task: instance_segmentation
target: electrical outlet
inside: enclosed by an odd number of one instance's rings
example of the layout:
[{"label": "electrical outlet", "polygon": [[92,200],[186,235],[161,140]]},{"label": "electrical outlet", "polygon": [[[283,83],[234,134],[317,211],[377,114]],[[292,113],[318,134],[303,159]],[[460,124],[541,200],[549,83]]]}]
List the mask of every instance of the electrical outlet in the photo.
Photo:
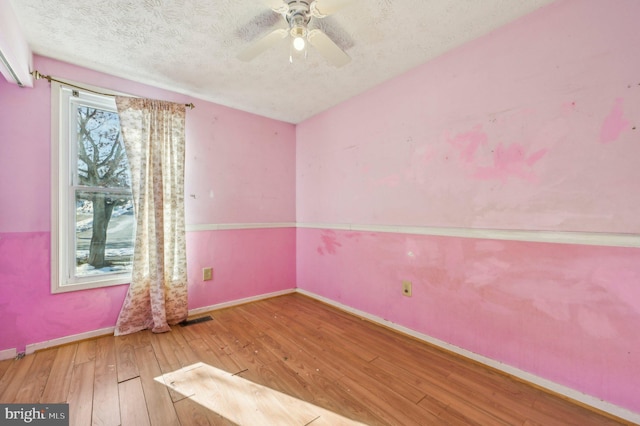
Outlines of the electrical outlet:
[{"label": "electrical outlet", "polygon": [[405,280],[403,281],[402,282],[402,294],[407,297],[411,297],[412,295],[412,285],[411,281],[407,281]]},{"label": "electrical outlet", "polygon": [[207,267],[202,270],[203,281],[208,281],[213,279],[213,268],[211,267]]}]

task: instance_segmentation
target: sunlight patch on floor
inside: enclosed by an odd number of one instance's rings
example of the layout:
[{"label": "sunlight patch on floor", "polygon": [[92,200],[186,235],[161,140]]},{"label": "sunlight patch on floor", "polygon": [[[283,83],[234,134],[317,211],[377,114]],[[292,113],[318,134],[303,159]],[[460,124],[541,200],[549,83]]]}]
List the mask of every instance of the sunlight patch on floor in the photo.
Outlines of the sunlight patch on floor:
[{"label": "sunlight patch on floor", "polygon": [[352,420],[333,412],[251,381],[211,366],[205,363],[199,362],[155,378],[159,382],[204,407],[239,425],[265,425],[269,424],[302,426],[335,425],[355,426],[364,424]]}]

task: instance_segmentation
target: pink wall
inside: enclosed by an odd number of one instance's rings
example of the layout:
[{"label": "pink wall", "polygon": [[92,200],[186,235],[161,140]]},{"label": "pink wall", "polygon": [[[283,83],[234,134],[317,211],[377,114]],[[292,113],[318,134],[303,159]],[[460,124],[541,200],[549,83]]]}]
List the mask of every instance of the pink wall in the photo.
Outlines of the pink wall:
[{"label": "pink wall", "polygon": [[[128,287],[123,286],[54,295],[50,295],[50,90],[47,81],[36,82],[34,89],[21,89],[0,79],[0,232],[0,333],[0,350],[15,348],[20,352],[26,345],[113,326]],[[35,57],[35,68],[44,74],[143,96],[196,104],[196,109],[187,112],[186,182],[186,226],[231,223],[293,222],[295,218],[295,129],[293,125],[272,120],[40,57]],[[188,232],[189,308],[195,308],[295,287],[295,230],[285,229]],[[214,280],[205,286],[201,279],[201,269],[206,266],[214,267]]]},{"label": "pink wall", "polygon": [[[297,126],[297,223],[339,224],[567,231],[640,234],[640,166],[640,56],[636,55],[640,40],[636,19],[640,14],[640,1],[560,0],[520,20],[400,76]],[[297,286],[304,289],[640,413],[640,248],[595,247],[367,232],[350,232],[299,228],[297,236]],[[414,297],[401,296],[401,280],[412,280]]]},{"label": "pink wall", "polygon": [[640,12],[639,1],[620,0],[610,3],[597,0],[561,0],[533,14],[413,70],[305,122],[297,127],[297,221],[302,222],[325,222],[443,226],[485,228],[640,233],[640,222],[637,216],[640,200],[638,159],[640,155],[640,57],[635,52],[640,44],[636,18]]}]

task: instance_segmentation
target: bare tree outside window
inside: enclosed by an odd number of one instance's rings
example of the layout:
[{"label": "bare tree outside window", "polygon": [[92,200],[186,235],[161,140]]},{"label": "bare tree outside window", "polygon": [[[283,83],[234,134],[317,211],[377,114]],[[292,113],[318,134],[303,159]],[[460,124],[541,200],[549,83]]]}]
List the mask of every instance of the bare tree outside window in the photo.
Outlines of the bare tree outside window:
[{"label": "bare tree outside window", "polygon": [[85,106],[78,106],[76,110],[77,136],[77,183],[75,187],[76,227],[76,276],[80,276],[101,273],[120,272],[130,270],[132,257],[134,220],[127,160],[120,132],[118,113]]}]

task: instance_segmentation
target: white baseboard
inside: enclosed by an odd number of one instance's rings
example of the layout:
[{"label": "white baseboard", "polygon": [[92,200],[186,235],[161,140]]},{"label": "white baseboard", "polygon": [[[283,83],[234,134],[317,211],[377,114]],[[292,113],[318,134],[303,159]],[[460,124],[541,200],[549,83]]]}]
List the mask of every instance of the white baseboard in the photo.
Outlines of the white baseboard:
[{"label": "white baseboard", "polygon": [[0,350],[0,361],[15,358],[17,355],[17,349],[14,348],[10,349]]},{"label": "white baseboard", "polygon": [[113,334],[115,327],[109,327],[100,329],[59,338],[37,343],[27,345],[25,350],[26,354],[31,354],[36,351],[56,346],[58,346],[83,340],[89,339],[106,335]]},{"label": "white baseboard", "polygon": [[197,315],[212,311],[257,301],[297,292],[295,288],[291,288],[293,289],[282,290],[270,293],[259,295],[231,301],[208,306],[189,310],[189,316]]},{"label": "white baseboard", "polygon": [[464,357],[478,362],[560,395],[631,422],[640,424],[640,413],[636,413],[629,410],[543,378],[511,366],[472,352],[424,334],[418,332],[368,313],[340,303],[308,291],[298,288],[297,292],[347,312],[410,336]]}]

